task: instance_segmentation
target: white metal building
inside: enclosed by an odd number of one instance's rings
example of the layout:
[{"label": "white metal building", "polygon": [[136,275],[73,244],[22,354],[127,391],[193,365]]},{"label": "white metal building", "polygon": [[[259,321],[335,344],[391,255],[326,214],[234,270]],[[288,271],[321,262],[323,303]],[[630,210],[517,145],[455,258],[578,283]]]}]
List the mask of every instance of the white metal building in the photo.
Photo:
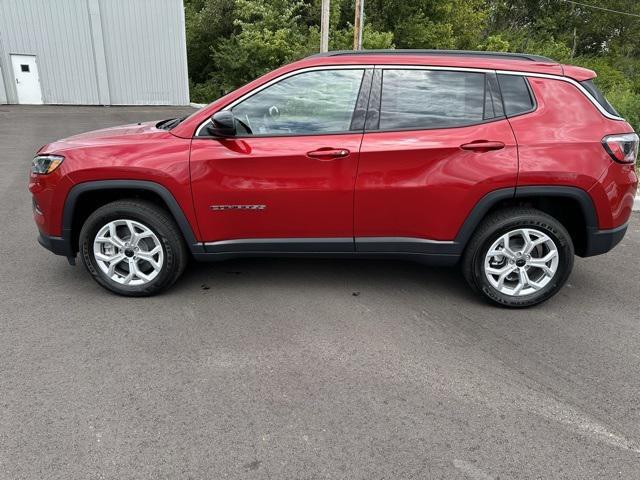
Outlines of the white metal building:
[{"label": "white metal building", "polygon": [[183,0],[0,0],[0,103],[42,104],[129,105],[185,105],[189,103]]}]

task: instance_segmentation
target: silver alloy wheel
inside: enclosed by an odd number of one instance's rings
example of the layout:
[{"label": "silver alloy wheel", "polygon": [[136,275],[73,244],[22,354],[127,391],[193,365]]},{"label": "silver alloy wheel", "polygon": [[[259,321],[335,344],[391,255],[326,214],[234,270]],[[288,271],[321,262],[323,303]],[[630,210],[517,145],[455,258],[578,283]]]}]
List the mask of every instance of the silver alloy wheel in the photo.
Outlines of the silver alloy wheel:
[{"label": "silver alloy wheel", "polygon": [[147,284],[159,275],[164,263],[164,253],[159,239],[151,229],[139,222],[126,219],[120,219],[109,222],[100,229],[96,235],[93,244],[94,257],[100,269],[112,280],[120,284],[135,286]]},{"label": "silver alloy wheel", "polygon": [[503,235],[492,244],[487,253],[484,260],[484,272],[489,283],[501,293],[510,296],[523,296],[531,294],[545,287],[553,278],[556,274],[559,262],[559,251],[553,240],[543,232],[533,228],[523,228],[510,231]]}]

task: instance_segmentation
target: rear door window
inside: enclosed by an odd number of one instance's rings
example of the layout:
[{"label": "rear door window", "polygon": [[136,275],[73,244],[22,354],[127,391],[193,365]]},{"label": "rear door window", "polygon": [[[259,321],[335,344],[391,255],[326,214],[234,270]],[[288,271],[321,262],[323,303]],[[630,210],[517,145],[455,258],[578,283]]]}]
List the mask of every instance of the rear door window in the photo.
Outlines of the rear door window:
[{"label": "rear door window", "polygon": [[486,80],[485,73],[412,69],[384,69],[382,77],[382,90],[380,102],[379,130],[427,129],[447,128],[475,124],[496,116],[495,111],[486,100]]},{"label": "rear door window", "polygon": [[498,74],[498,79],[504,106],[505,112],[508,117],[517,115],[531,111],[535,108],[535,103],[526,79],[520,75]]}]

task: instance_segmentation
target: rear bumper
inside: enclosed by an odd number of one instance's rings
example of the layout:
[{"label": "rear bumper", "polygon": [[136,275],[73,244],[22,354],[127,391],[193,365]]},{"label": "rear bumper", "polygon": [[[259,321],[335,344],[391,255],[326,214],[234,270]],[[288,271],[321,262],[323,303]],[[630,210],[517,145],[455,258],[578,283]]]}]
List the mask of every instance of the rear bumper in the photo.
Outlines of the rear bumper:
[{"label": "rear bumper", "polygon": [[626,233],[628,226],[628,222],[616,228],[605,230],[596,230],[588,232],[585,251],[579,256],[586,257],[603,254],[614,248],[623,238]]}]

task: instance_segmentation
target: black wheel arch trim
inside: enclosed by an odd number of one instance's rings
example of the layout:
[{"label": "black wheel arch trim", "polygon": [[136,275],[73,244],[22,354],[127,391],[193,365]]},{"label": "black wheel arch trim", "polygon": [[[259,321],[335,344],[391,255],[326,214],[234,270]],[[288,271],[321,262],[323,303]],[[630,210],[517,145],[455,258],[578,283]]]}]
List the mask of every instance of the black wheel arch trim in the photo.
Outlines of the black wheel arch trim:
[{"label": "black wheel arch trim", "polygon": [[577,187],[561,186],[523,186],[516,188],[515,198],[522,198],[539,196],[554,197],[559,197],[570,198],[577,201],[582,211],[588,231],[598,231],[598,220],[595,207],[591,198],[587,191]]},{"label": "black wheel arch trim", "polygon": [[67,195],[64,206],[62,224],[62,238],[67,245],[66,250],[75,256],[77,248],[72,245],[73,237],[73,223],[75,210],[79,197],[83,194],[92,191],[120,189],[128,189],[145,190],[155,193],[164,201],[182,233],[188,247],[192,253],[201,253],[205,251],[202,242],[198,242],[188,221],[182,209],[170,191],[162,185],[152,181],[136,180],[98,180],[79,183],[73,186]]},{"label": "black wheel arch trim", "polygon": [[486,194],[478,201],[469,214],[460,228],[455,238],[454,242],[459,254],[465,247],[478,226],[492,207],[501,201],[511,199],[515,197],[516,187],[510,187],[492,191]]},{"label": "black wheel arch trim", "polygon": [[599,230],[597,213],[593,202],[587,191],[577,187],[539,185],[541,186],[522,186],[500,189],[490,192],[480,199],[467,217],[455,238],[456,247],[462,252],[478,226],[492,207],[501,201],[511,199],[521,199],[543,197],[570,198],[578,203],[585,221],[586,246],[581,256],[586,257],[605,253],[615,246],[621,239],[625,229]]}]

